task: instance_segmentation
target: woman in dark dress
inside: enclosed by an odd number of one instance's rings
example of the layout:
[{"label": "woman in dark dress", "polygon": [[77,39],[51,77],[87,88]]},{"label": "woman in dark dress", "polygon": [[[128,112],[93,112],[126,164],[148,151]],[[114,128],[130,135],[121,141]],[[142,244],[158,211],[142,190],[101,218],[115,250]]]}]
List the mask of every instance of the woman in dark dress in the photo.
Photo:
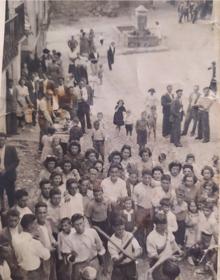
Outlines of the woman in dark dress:
[{"label": "woman in dark dress", "polygon": [[119,100],[117,103],[116,108],[115,106],[115,111],[114,115],[113,122],[116,126],[116,128],[120,133],[121,126],[125,125],[124,124],[124,117],[123,113],[127,111],[126,110],[124,106],[124,102],[123,100]]}]

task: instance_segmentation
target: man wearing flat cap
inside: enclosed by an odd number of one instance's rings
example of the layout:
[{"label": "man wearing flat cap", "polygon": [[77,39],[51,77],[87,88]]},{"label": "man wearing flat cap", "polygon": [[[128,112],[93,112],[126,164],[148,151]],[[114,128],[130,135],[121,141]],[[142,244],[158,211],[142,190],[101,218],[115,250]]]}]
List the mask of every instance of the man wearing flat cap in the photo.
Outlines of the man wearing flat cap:
[{"label": "man wearing flat cap", "polygon": [[182,147],[182,144],[180,143],[181,131],[181,124],[183,117],[183,107],[181,98],[183,91],[182,89],[178,89],[177,91],[176,89],[176,98],[172,101],[170,111],[171,130],[171,134],[170,141],[172,143],[177,147]]}]

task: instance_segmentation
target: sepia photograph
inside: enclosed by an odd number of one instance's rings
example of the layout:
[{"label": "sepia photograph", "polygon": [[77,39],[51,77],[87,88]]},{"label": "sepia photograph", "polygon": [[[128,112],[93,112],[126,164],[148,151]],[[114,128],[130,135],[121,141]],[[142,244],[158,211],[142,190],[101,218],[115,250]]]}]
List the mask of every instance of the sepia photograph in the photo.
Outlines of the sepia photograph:
[{"label": "sepia photograph", "polygon": [[219,91],[220,71],[220,0],[59,0],[0,0],[0,63],[2,67],[0,84],[0,280],[218,280],[219,222],[220,144],[220,95]]}]

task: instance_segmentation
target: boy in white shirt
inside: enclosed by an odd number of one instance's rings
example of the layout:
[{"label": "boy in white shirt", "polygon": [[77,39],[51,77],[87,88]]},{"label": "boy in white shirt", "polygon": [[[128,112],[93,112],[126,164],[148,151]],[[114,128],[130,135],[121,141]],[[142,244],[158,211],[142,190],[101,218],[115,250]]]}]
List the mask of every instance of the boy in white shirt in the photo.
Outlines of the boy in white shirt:
[{"label": "boy in white shirt", "polygon": [[161,210],[165,213],[167,221],[167,225],[168,233],[173,233],[177,231],[178,227],[176,219],[176,216],[171,212],[170,208],[171,206],[169,198],[164,198],[160,200]]}]

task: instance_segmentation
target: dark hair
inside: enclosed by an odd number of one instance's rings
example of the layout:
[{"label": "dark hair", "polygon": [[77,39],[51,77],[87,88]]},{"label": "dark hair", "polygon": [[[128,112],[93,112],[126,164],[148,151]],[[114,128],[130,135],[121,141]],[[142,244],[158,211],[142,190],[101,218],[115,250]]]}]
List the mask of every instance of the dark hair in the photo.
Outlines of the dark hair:
[{"label": "dark hair", "polygon": [[110,173],[113,168],[118,168],[116,169],[121,170],[121,167],[123,167],[118,164],[114,163],[115,164],[111,164],[109,168],[108,173]]},{"label": "dark hair", "polygon": [[[102,164],[103,168],[104,166],[104,162],[101,160],[97,160],[93,165],[93,167],[97,168],[94,166],[98,163]],[[102,170],[103,172],[103,169]]]},{"label": "dark hair", "polygon": [[47,133],[49,134],[53,134],[52,135],[56,132],[56,129],[53,127],[48,127],[47,129]]},{"label": "dark hair", "polygon": [[77,184],[78,186],[78,183],[76,179],[72,178],[71,178],[67,180],[66,183],[66,189],[68,189],[71,185],[72,184]]},{"label": "dark hair", "polygon": [[184,184],[185,183],[187,178],[190,177],[194,178],[193,179],[193,182],[195,185],[198,180],[197,177],[193,174],[186,174],[183,178],[182,180]]},{"label": "dark hair", "polygon": [[187,154],[186,159],[186,161],[191,158],[195,160],[195,155],[193,154]]},{"label": "dark hair", "polygon": [[75,222],[82,219],[84,220],[84,216],[82,214],[77,213],[73,215],[72,214],[71,221],[72,225],[74,225]]},{"label": "dark hair", "polygon": [[155,225],[160,224],[167,224],[167,219],[165,213],[160,213],[162,212],[155,214],[154,221],[153,219],[154,224],[157,224]]},{"label": "dark hair", "polygon": [[0,138],[7,138],[7,137],[6,133],[0,132]]},{"label": "dark hair", "polygon": [[164,262],[162,265],[162,270],[165,276],[168,276],[170,279],[175,280],[178,275],[179,277],[180,271],[180,269],[178,265],[173,260],[169,259],[165,261]]},{"label": "dark hair", "polygon": [[94,128],[97,124],[100,128],[100,124],[98,120],[95,120],[93,123]]},{"label": "dark hair", "polygon": [[143,153],[147,152],[149,155],[150,158],[152,156],[152,152],[151,152],[150,148],[147,147],[145,148],[140,149],[139,154],[140,157],[142,157]]},{"label": "dark hair", "polygon": [[18,189],[15,193],[15,198],[17,201],[21,199],[22,197],[27,196],[28,196],[28,194],[26,190],[24,189]]},{"label": "dark hair", "polygon": [[213,208],[214,206],[212,202],[208,202],[206,201],[203,206],[203,209],[206,208],[213,211]]},{"label": "dark hair", "polygon": [[169,165],[168,167],[170,172],[172,168],[176,166],[178,166],[181,171],[182,166],[180,162],[178,161],[172,161]]},{"label": "dark hair", "polygon": [[87,149],[85,153],[85,158],[88,159],[89,155],[93,153],[94,153],[97,160],[99,156],[96,150],[91,148],[89,149]]},{"label": "dark hair", "polygon": [[122,146],[121,151],[121,156],[122,154],[125,149],[129,150],[130,154],[129,157],[131,157],[131,146],[130,145],[126,145],[126,144]]},{"label": "dark hair", "polygon": [[171,182],[171,176],[168,174],[163,174],[161,178],[161,181],[165,180]]},{"label": "dark hair", "polygon": [[205,165],[207,166],[204,166],[201,172],[202,177],[203,175],[205,170],[209,170],[211,174],[211,177],[214,177],[214,171],[212,167]]},{"label": "dark hair", "polygon": [[122,159],[121,152],[120,152],[116,150],[112,152],[111,153],[108,158],[108,161],[111,162],[112,162],[114,156],[120,156],[121,161]]},{"label": "dark hair", "polygon": [[77,152],[80,153],[81,151],[81,146],[79,142],[75,141],[71,141],[69,144],[68,150],[71,154],[71,147],[73,146],[77,146],[79,151]]},{"label": "dark hair", "polygon": [[71,165],[71,171],[73,169],[73,165],[72,161],[68,159],[65,159],[63,160],[61,166],[63,170],[64,168],[64,166],[66,163],[70,163]]},{"label": "dark hair", "polygon": [[95,186],[93,189],[93,193],[102,192],[103,194],[103,188],[100,186]]},{"label": "dark hair", "polygon": [[182,169],[188,168],[191,169],[192,172],[194,172],[193,166],[191,164],[185,163],[184,165],[183,163]]},{"label": "dark hair", "polygon": [[41,201],[35,204],[35,214],[37,212],[38,208],[45,207],[43,208],[47,208],[47,204],[45,202],[41,202]]},{"label": "dark hair", "polygon": [[163,158],[164,161],[166,158],[166,154],[164,153],[160,153],[159,157],[158,155],[158,159],[160,162]]},{"label": "dark hair", "polygon": [[153,175],[155,171],[160,171],[163,176],[163,174],[164,172],[162,167],[160,166],[157,166],[153,167],[152,171],[152,175]]},{"label": "dark hair", "polygon": [[46,179],[44,179],[39,182],[39,187],[42,189],[43,186],[47,184],[50,184],[50,181]]},{"label": "dark hair", "polygon": [[142,169],[142,178],[144,175],[148,175],[152,176],[152,171],[148,169],[144,169],[143,171]]},{"label": "dark hair", "polygon": [[171,205],[170,200],[169,198],[162,198],[160,201],[160,205],[163,206],[170,206]]},{"label": "dark hair", "polygon": [[55,162],[55,168],[57,165],[57,158],[54,156],[48,155],[45,160],[44,159],[43,165],[47,168],[48,163],[51,162]]},{"label": "dark hair", "polygon": [[57,171],[53,171],[50,176],[50,181],[51,181],[55,178],[53,177],[60,176],[61,177],[61,181],[60,185],[63,184],[63,177],[61,172]]},{"label": "dark hair", "polygon": [[36,219],[35,215],[31,214],[25,214],[22,218],[20,222],[21,226],[22,226],[23,230],[27,230],[30,225],[33,224],[33,223]]},{"label": "dark hair", "polygon": [[14,209],[9,209],[7,212],[6,216],[8,217],[6,218],[13,217],[18,217],[19,219],[20,215],[20,214],[18,210]]},{"label": "dark hair", "polygon": [[113,227],[115,227],[125,225],[125,221],[123,217],[122,216],[118,216],[118,217],[114,219],[113,223]]},{"label": "dark hair", "polygon": [[65,217],[61,219],[60,224],[62,226],[64,222],[68,222],[71,226],[71,222],[70,218],[66,217]]},{"label": "dark hair", "polygon": [[56,188],[57,189],[51,189],[49,193],[50,198],[51,198],[55,195],[61,195],[61,191],[60,190]]},{"label": "dark hair", "polygon": [[88,171],[92,170],[92,169],[97,171],[98,173],[98,169],[94,166],[94,163],[93,166],[89,167]]}]

